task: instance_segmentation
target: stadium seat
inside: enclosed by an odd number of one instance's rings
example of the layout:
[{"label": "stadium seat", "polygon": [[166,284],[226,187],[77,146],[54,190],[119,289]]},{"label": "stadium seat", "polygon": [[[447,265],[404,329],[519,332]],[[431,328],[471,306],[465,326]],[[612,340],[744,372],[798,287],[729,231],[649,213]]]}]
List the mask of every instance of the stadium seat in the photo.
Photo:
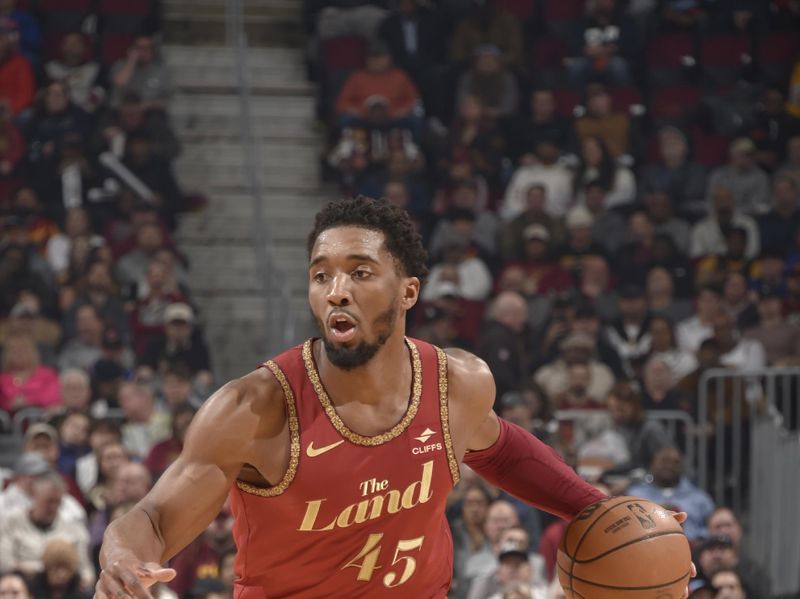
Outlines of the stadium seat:
[{"label": "stadium seat", "polygon": [[543,13],[544,21],[552,32],[568,39],[577,21],[583,17],[585,13],[585,0],[543,0]]},{"label": "stadium seat", "polygon": [[494,4],[497,8],[501,9],[515,17],[523,21],[527,20],[532,17],[535,11],[535,0],[495,0]]},{"label": "stadium seat", "polygon": [[101,34],[118,33],[126,33],[137,35],[144,32],[146,20],[150,17],[152,10],[151,0],[99,0],[97,4],[98,26]]},{"label": "stadium seat", "polygon": [[742,67],[752,61],[750,41],[746,35],[741,33],[732,33],[728,34],[717,34],[704,38],[700,50],[700,62],[703,67],[705,75],[711,79],[710,83],[717,85],[730,84],[739,79],[742,73]]},{"label": "stadium seat", "polygon": [[708,167],[715,167],[725,162],[729,146],[731,141],[728,137],[706,133],[701,129],[696,127],[692,129],[692,136],[694,151],[694,155],[697,161]]},{"label": "stadium seat", "polygon": [[360,68],[364,63],[366,52],[366,44],[364,38],[357,36],[340,36],[323,41],[321,47],[321,61],[325,70],[338,69],[351,69]]},{"label": "stadium seat", "polygon": [[46,32],[54,31],[67,32],[81,30],[84,19],[92,12],[92,4],[91,0],[41,0],[35,5],[42,18],[43,24],[43,30]]},{"label": "stadium seat", "polygon": [[563,61],[567,57],[568,51],[567,44],[560,38],[553,36],[546,36],[536,39],[533,43],[531,49],[531,63],[535,68],[546,69],[555,68],[559,69],[563,68]]},{"label": "stadium seat", "polygon": [[632,109],[643,106],[643,100],[639,88],[635,87],[621,87],[617,88],[609,88],[609,94],[611,98],[613,110],[618,111],[632,113]]},{"label": "stadium seat", "polygon": [[568,118],[573,118],[575,109],[580,103],[580,99],[578,93],[571,89],[558,89],[553,91],[556,101],[556,110],[561,115]]},{"label": "stadium seat", "polygon": [[685,85],[679,85],[654,89],[649,104],[649,112],[653,119],[660,121],[685,122],[693,115],[699,104],[701,97],[700,91],[696,87]]},{"label": "stadium seat", "polygon": [[102,36],[100,43],[100,60],[103,65],[111,65],[118,60],[123,59],[135,39],[134,35],[126,33],[108,33]]},{"label": "stadium seat", "polygon": [[689,34],[682,33],[658,34],[649,42],[646,52],[648,78],[652,85],[661,85],[676,84],[684,81],[684,72],[688,61],[694,60],[694,54],[692,38]]},{"label": "stadium seat", "polygon": [[771,81],[783,83],[788,76],[795,61],[800,53],[800,35],[796,32],[775,32],[759,42],[758,63],[763,72]]},{"label": "stadium seat", "polygon": [[122,15],[131,15],[146,16],[150,14],[151,8],[151,4],[150,0],[98,0],[96,10],[99,15],[107,14]]}]

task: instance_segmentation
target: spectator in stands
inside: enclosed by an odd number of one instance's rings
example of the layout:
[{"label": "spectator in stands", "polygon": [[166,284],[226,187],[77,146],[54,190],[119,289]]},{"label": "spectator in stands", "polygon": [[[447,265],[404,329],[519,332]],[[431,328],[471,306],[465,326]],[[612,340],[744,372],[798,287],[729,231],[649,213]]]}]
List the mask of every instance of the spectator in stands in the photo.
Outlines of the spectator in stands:
[{"label": "spectator in stands", "polygon": [[88,137],[92,123],[90,115],[71,101],[66,81],[52,81],[44,89],[33,116],[25,132],[29,143],[29,159],[34,163],[49,171],[54,172],[58,169],[63,147],[74,137],[81,143]]},{"label": "spectator in stands", "polygon": [[767,364],[771,366],[778,366],[796,364],[800,358],[800,330],[797,325],[787,321],[783,314],[783,306],[782,297],[773,290],[765,287],[759,292],[757,304],[758,320],[757,325],[744,329],[744,336],[757,341],[761,343],[766,353]]},{"label": "spectator in stands", "polygon": [[729,570],[720,570],[710,577],[710,582],[713,588],[716,589],[715,599],[746,599],[751,596],[743,584],[739,576],[735,571]]},{"label": "spectator in stands", "polygon": [[130,463],[130,455],[124,446],[117,442],[109,442],[96,450],[98,467],[96,482],[89,491],[84,494],[93,511],[105,511],[113,502],[112,489],[114,482],[119,475],[121,468],[126,464]]},{"label": "spectator in stands", "polygon": [[439,222],[433,232],[427,248],[431,256],[438,256],[445,245],[454,237],[465,234],[455,226],[455,219],[447,217],[462,211],[467,211],[475,217],[468,230],[471,234],[467,241],[474,242],[484,253],[494,256],[497,252],[497,243],[499,224],[497,217],[494,213],[480,206],[477,184],[473,181],[464,181],[457,183],[450,197],[450,208]]},{"label": "spectator in stands", "polygon": [[78,555],[79,571],[82,587],[87,588],[94,583],[95,571],[89,559],[88,548],[88,537],[84,522],[63,520],[59,511],[65,488],[63,481],[55,472],[38,477],[33,484],[30,508],[0,516],[0,571],[6,572],[16,570],[32,576],[43,570],[44,565],[42,560],[47,543],[52,539],[61,538],[73,545]]},{"label": "spectator in stands", "polygon": [[695,303],[696,315],[682,321],[676,327],[676,337],[679,348],[692,353],[697,352],[702,341],[713,336],[714,321],[721,312],[721,293],[715,286],[705,286],[698,290],[695,297]]},{"label": "spectator in stands", "polygon": [[764,249],[774,249],[783,252],[791,243],[794,232],[800,225],[800,183],[789,176],[776,176],[773,181],[771,210],[759,217],[760,235]]},{"label": "spectator in stands", "polygon": [[618,355],[624,370],[630,377],[634,375],[646,355],[650,352],[651,342],[651,336],[649,330],[649,315],[647,311],[647,304],[643,289],[634,283],[627,283],[619,290],[619,318],[609,324],[605,331],[605,336]]},{"label": "spectator in stands", "polygon": [[64,36],[60,48],[60,59],[51,60],[46,63],[44,69],[48,78],[53,81],[60,81],[65,83],[69,92],[70,101],[75,105],[88,112],[94,112],[102,103],[105,93],[98,83],[100,72],[100,65],[92,59],[84,37],[81,33],[73,32]]},{"label": "spectator in stands", "polygon": [[129,317],[120,296],[120,292],[111,272],[111,266],[108,262],[95,258],[90,260],[86,267],[85,275],[77,283],[75,287],[77,294],[77,307],[69,310],[65,316],[65,320],[67,324],[65,332],[67,336],[74,334],[73,327],[70,321],[74,319],[78,307],[85,305],[90,305],[94,307],[103,323],[111,327],[125,339],[129,338]]},{"label": "spectator in stands", "polygon": [[473,67],[462,75],[457,86],[456,101],[458,106],[466,96],[473,96],[479,98],[483,104],[488,115],[493,118],[504,118],[512,116],[517,113],[519,100],[519,87],[514,76],[503,64],[500,48],[492,45],[483,45],[476,49]]},{"label": "spectator in stands", "polygon": [[638,44],[635,25],[631,19],[618,5],[617,0],[596,0],[588,9],[586,18],[575,29],[572,53],[573,57],[568,64],[571,84],[575,87],[582,88],[590,82],[600,81],[613,86],[623,86],[630,85],[632,81],[632,68],[637,58]]},{"label": "spectator in stands", "polygon": [[534,164],[537,160],[534,151],[539,141],[544,140],[552,141],[563,153],[568,153],[575,149],[575,134],[571,121],[559,114],[556,110],[557,105],[555,95],[551,89],[543,88],[533,89],[530,94],[529,101],[530,113],[508,120],[506,124],[506,136],[509,141],[509,154],[516,165],[523,165]]},{"label": "spectator in stands", "polygon": [[151,258],[161,249],[165,246],[164,231],[158,223],[146,221],[135,231],[135,246],[123,255],[116,263],[116,273],[117,279],[121,285],[133,285],[144,280]]},{"label": "spectator in stands", "polygon": [[581,142],[580,162],[574,174],[573,188],[578,200],[582,202],[585,198],[583,192],[590,183],[599,183],[606,191],[605,204],[608,209],[628,205],[634,201],[636,194],[636,183],[631,170],[617,164],[603,138],[596,136],[583,136]]},{"label": "spectator in stands", "polygon": [[625,274],[620,275],[623,280],[636,281],[644,279],[648,270],[656,265],[656,234],[654,224],[646,212],[638,209],[629,214],[627,221],[629,241],[621,246],[614,258],[615,267],[619,272]]},{"label": "spectator in stands", "polygon": [[[18,302],[20,297],[24,292],[38,297],[41,306],[48,308],[52,305],[53,289],[47,276],[38,269],[39,263],[33,249],[20,243],[17,236],[21,231],[20,222],[15,216],[6,221],[7,242],[4,247],[0,246],[0,313],[7,314]],[[16,229],[13,233],[8,230]]]},{"label": "spectator in stands", "polygon": [[77,308],[75,315],[75,322],[76,336],[67,342],[61,350],[58,361],[60,369],[69,368],[79,368],[89,371],[100,357],[101,353],[103,333],[103,323],[96,308],[90,304],[84,304]]},{"label": "spectator in stands", "polygon": [[98,247],[104,243],[103,237],[93,233],[86,208],[79,206],[66,209],[64,225],[64,231],[50,237],[46,247],[47,262],[60,283],[65,282],[67,277],[71,248],[74,238],[88,236],[90,244],[94,247]]},{"label": "spectator in stands", "polygon": [[764,368],[767,363],[766,352],[761,342],[754,338],[742,337],[733,317],[722,310],[714,320],[714,336],[719,344],[721,352],[720,361],[724,366],[746,372],[752,370]]},{"label": "spectator in stands", "polygon": [[137,376],[148,379],[166,372],[170,364],[180,363],[189,369],[199,392],[203,393],[211,387],[212,379],[209,351],[195,322],[194,312],[188,304],[176,303],[167,307],[164,313],[164,334],[151,342],[141,357],[137,370]]},{"label": "spectator in stands", "polygon": [[[26,154],[26,142],[19,129],[14,122],[7,103],[0,101],[0,175],[7,183],[9,187],[16,182],[15,175],[19,174],[18,168]],[[4,197],[0,196],[0,201],[5,201]]]},{"label": "spectator in stands", "polygon": [[564,241],[565,231],[562,223],[559,219],[549,215],[547,211],[547,189],[541,182],[530,185],[525,193],[525,200],[523,211],[511,220],[502,231],[499,240],[503,256],[506,260],[522,257],[524,242],[524,231],[531,225],[540,225],[546,230],[552,245],[556,247]]},{"label": "spectator in stands", "polygon": [[656,453],[648,467],[653,481],[636,483],[627,489],[627,494],[647,499],[674,511],[686,511],[688,515],[687,519],[683,524],[684,532],[691,542],[696,542],[706,535],[705,521],[714,508],[714,504],[710,496],[692,483],[684,474],[683,455],[676,447],[667,446]]},{"label": "spectator in stands", "polygon": [[385,100],[389,118],[395,121],[410,120],[413,111],[419,102],[419,94],[413,83],[403,71],[392,64],[392,59],[388,49],[384,44],[375,42],[370,46],[365,67],[352,74],[346,81],[340,92],[336,102],[336,111],[340,118],[340,126],[345,127],[368,117],[369,101],[379,95]]},{"label": "spectator in stands", "polygon": [[645,292],[649,311],[653,316],[658,315],[666,318],[672,323],[677,323],[692,316],[694,312],[693,306],[688,300],[677,298],[675,294],[675,285],[672,275],[667,269],[660,266],[655,266],[649,270],[646,277]]},{"label": "spectator in stands", "polygon": [[137,38],[129,49],[126,58],[121,60],[114,64],[111,70],[111,77],[112,89],[111,102],[113,106],[119,105],[127,93],[134,92],[138,94],[144,102],[147,110],[165,111],[172,92],[172,83],[168,68],[159,57],[155,47],[155,40],[151,37],[144,35]]},{"label": "spectator in stands", "polygon": [[129,132],[125,140],[124,166],[148,188],[151,194],[146,200],[157,208],[164,222],[171,230],[176,226],[176,215],[184,209],[184,198],[171,169],[169,163],[159,158],[153,153],[149,134],[145,131]]},{"label": "spectator in stands", "polygon": [[79,564],[79,556],[77,550],[69,541],[58,538],[53,538],[46,543],[41,559],[43,570],[34,576],[32,582],[32,591],[35,599],[89,599],[91,594],[82,583],[78,570]]},{"label": "spectator in stands", "polygon": [[118,468],[105,491],[106,509],[96,511],[92,516],[89,524],[90,538],[92,548],[97,549],[101,543],[103,534],[111,519],[115,507],[138,502],[142,500],[152,487],[152,476],[150,472],[143,464],[136,462],[124,462]]},{"label": "spectator in stands", "polygon": [[545,191],[545,213],[552,218],[559,218],[565,215],[574,202],[571,181],[571,175],[566,166],[559,161],[560,149],[550,140],[540,140],[537,144],[535,150],[536,161],[530,164],[523,165],[516,169],[506,190],[500,213],[505,220],[512,220],[526,211],[528,191],[535,185],[541,185]]},{"label": "spectator in stands", "polygon": [[118,399],[126,421],[122,428],[122,434],[123,444],[132,455],[142,459],[146,457],[154,445],[170,436],[169,414],[164,411],[156,404],[153,394],[149,388],[141,384],[133,382],[126,382],[119,389]]},{"label": "spectator in stands", "polygon": [[0,103],[5,103],[13,116],[18,117],[31,106],[34,98],[35,88],[35,83],[33,71],[29,62],[17,49],[15,41],[17,33],[16,25],[8,19],[0,19]]},{"label": "spectator in stands", "polygon": [[[741,561],[739,553],[730,537],[726,535],[716,535],[708,538],[702,545],[698,553],[698,564],[703,577],[707,581],[714,581],[721,572],[732,572],[754,597],[771,597],[771,581],[764,571],[751,562],[749,567]],[[722,592],[718,592],[717,597],[726,596]]]},{"label": "spectator in stands", "polygon": [[786,109],[787,105],[783,90],[778,87],[770,87],[764,90],[760,102],[756,104],[756,112],[753,125],[749,132],[749,137],[755,141],[757,162],[770,173],[775,170],[785,157],[786,143],[791,136],[800,133],[800,119],[790,114]]},{"label": "spectator in stands", "polygon": [[728,164],[716,168],[710,174],[708,182],[708,194],[714,201],[717,189],[726,188],[732,192],[735,209],[744,214],[752,216],[766,213],[770,207],[770,183],[769,178],[766,174],[757,164],[755,160],[755,145],[751,139],[742,137],[734,141],[730,147]]},{"label": "spectator in stands", "polygon": [[531,363],[531,351],[529,338],[527,306],[522,296],[513,292],[502,292],[491,303],[487,313],[488,321],[481,331],[477,352],[488,364],[495,378],[497,389],[496,397],[500,398],[506,392],[519,389],[528,373]]},{"label": "spectator in stands", "polygon": [[[587,87],[586,94],[586,114],[578,118],[575,123],[576,132],[581,141],[591,137],[602,139],[612,157],[616,159],[622,155],[630,153],[630,143],[632,132],[632,124],[629,116],[625,113],[613,111],[611,97],[606,87],[602,85],[592,84]],[[591,166],[599,167],[600,160],[595,150]],[[613,189],[613,184],[608,187]]]},{"label": "spectator in stands", "polygon": [[34,339],[28,336],[17,335],[9,338],[5,341],[0,376],[0,409],[13,412],[25,407],[34,406],[48,408],[58,405],[61,399],[59,389],[57,373],[52,368],[42,365],[38,349]]},{"label": "spectator in stands", "polygon": [[[582,297],[592,303],[600,319],[604,322],[608,322],[617,318],[619,313],[618,306],[618,299],[616,293],[612,288],[612,282],[609,264],[603,254],[599,253],[588,253],[580,259],[579,268],[579,280],[578,287]],[[616,357],[616,353],[612,349],[613,357],[607,356],[603,361],[608,363],[609,359],[613,360],[613,367],[616,371],[619,364],[618,372],[622,373],[621,364]]]},{"label": "spectator in stands", "polygon": [[726,235],[732,228],[742,228],[746,233],[747,244],[744,257],[750,259],[758,255],[760,248],[760,240],[758,227],[754,219],[737,209],[734,192],[731,188],[722,185],[717,187],[711,187],[713,204],[709,216],[696,223],[692,230],[690,248],[690,257],[695,258],[711,255],[723,255],[727,252]]},{"label": "spectator in stands", "polygon": [[42,315],[40,311],[40,302],[36,296],[28,294],[13,306],[8,315],[8,319],[0,325],[0,344],[4,345],[9,338],[16,336],[24,336],[32,338],[36,344],[43,364],[51,367],[55,365],[55,351],[60,342],[62,334],[61,327],[53,320]]},{"label": "spectator in stands", "polygon": [[[786,159],[780,167],[776,170],[775,177],[788,176],[794,179],[798,186],[800,186],[800,134],[791,137],[787,140],[786,147]],[[797,72],[800,74],[800,67]]]},{"label": "spectator in stands", "polygon": [[167,268],[157,256],[150,260],[144,286],[138,287],[138,293],[131,310],[131,325],[134,336],[134,348],[138,356],[143,354],[150,343],[156,341],[164,333],[166,320],[166,310],[171,305],[185,302],[187,298],[181,293],[174,278],[168,276]]},{"label": "spectator in stands", "polygon": [[86,371],[79,369],[69,368],[62,370],[59,374],[59,384],[61,399],[61,407],[65,410],[73,410],[85,412],[89,409],[92,396],[91,380]]},{"label": "spectator in stands", "polygon": [[496,567],[484,574],[475,578],[470,587],[467,599],[489,599],[504,598],[508,596],[511,588],[518,588],[517,585],[523,585],[524,594],[520,596],[533,598],[532,591],[533,587],[540,588],[544,586],[544,575],[540,572],[543,559],[534,552],[530,551],[530,539],[526,530],[520,526],[508,528],[502,533],[497,552]]},{"label": "spectator in stands", "polygon": [[463,67],[472,60],[477,49],[483,45],[492,45],[500,49],[504,64],[513,69],[521,68],[524,42],[522,29],[519,20],[494,4],[477,0],[470,0],[470,12],[456,24],[451,40],[450,56],[452,61]]},{"label": "spectator in stands", "polygon": [[[664,359],[656,356],[651,356],[645,362],[641,369],[642,393],[642,398],[644,409],[649,411],[664,410],[670,411],[681,410],[691,414],[692,408],[690,401],[676,389],[677,380],[673,374],[670,364]],[[675,441],[683,442],[682,432]]]},{"label": "spectator in stands", "polygon": [[708,208],[705,200],[707,172],[703,166],[690,159],[688,142],[684,133],[678,127],[666,126],[659,130],[658,137],[659,161],[645,166],[641,178],[641,190],[644,194],[657,193],[667,194],[676,212],[682,216],[692,218],[706,214]]},{"label": "spectator in stands", "polygon": [[143,463],[156,479],[171,465],[181,452],[187,429],[197,411],[191,405],[185,404],[174,408],[171,415],[172,436],[154,445],[151,449]]},{"label": "spectator in stands", "polygon": [[87,454],[91,452],[88,441],[90,426],[90,418],[85,412],[77,411],[68,411],[61,419],[58,430],[59,434],[59,456],[57,462],[57,471],[74,478],[77,460]]},{"label": "spectator in stands", "polygon": [[[601,406],[614,383],[614,377],[610,368],[596,359],[596,340],[586,333],[570,333],[559,345],[560,352],[556,360],[539,368],[534,374],[533,379],[553,401],[554,407],[561,407],[559,402],[574,401],[579,395],[584,403],[589,402]],[[575,380],[579,374],[582,381]]]},{"label": "spectator in stands", "polygon": [[651,315],[649,322],[649,330],[651,341],[650,356],[663,361],[669,368],[673,380],[678,381],[697,368],[698,363],[694,354],[677,346],[672,322],[668,317],[660,315]]},{"label": "spectator in stands", "polygon": [[592,234],[594,242],[603,247],[607,255],[614,255],[625,242],[628,236],[628,226],[618,211],[608,209],[608,191],[598,179],[594,179],[587,184],[582,193],[584,204],[593,217]]},{"label": "spectator in stands", "polygon": [[482,551],[487,543],[485,525],[488,508],[493,499],[482,482],[476,481],[465,484],[459,515],[451,524],[454,548],[454,586],[458,597],[466,597],[469,587],[469,583],[462,572],[462,568],[469,560],[472,555]]},{"label": "spectator in stands", "polygon": [[573,285],[569,274],[556,263],[550,251],[550,236],[548,231],[542,224],[530,224],[522,232],[522,237],[524,242],[522,260],[507,261],[505,266],[504,273],[511,269],[518,268],[523,270],[522,293],[527,298],[533,298],[540,294],[550,295],[555,292],[565,292]]},{"label": "spectator in stands", "polygon": [[751,294],[748,289],[748,282],[746,277],[741,271],[734,271],[727,274],[724,281],[722,300],[722,307],[725,312],[732,316],[740,329],[745,329],[757,323],[758,319],[758,315],[756,307],[751,300]]},{"label": "spectator in stands", "polygon": [[188,367],[181,362],[172,362],[162,374],[159,398],[159,401],[166,406],[170,411],[188,405],[198,408],[202,405],[204,398],[195,395],[192,383],[192,374]]},{"label": "spectator in stands", "polygon": [[99,476],[99,459],[101,450],[106,446],[114,444],[121,445],[121,432],[119,427],[114,421],[107,419],[99,419],[92,422],[89,434],[89,442],[92,452],[78,459],[76,463],[76,481],[82,493],[87,494],[97,484]]},{"label": "spectator in stands", "polygon": [[644,196],[644,205],[647,215],[654,224],[656,234],[665,234],[670,236],[681,254],[688,254],[691,235],[691,229],[686,220],[675,216],[673,210],[673,202],[667,192],[657,191],[651,191]]},{"label": "spectator in stands", "polygon": [[13,573],[8,573],[0,574],[0,596],[7,597],[10,599],[34,599],[30,592],[27,582],[22,574]]},{"label": "spectator in stands", "polygon": [[429,301],[435,299],[440,294],[439,285],[444,282],[455,284],[461,297],[470,300],[485,300],[489,295],[492,285],[491,275],[487,266],[470,248],[468,242],[455,238],[443,250],[443,260],[431,268],[428,284],[422,293],[422,300]]}]

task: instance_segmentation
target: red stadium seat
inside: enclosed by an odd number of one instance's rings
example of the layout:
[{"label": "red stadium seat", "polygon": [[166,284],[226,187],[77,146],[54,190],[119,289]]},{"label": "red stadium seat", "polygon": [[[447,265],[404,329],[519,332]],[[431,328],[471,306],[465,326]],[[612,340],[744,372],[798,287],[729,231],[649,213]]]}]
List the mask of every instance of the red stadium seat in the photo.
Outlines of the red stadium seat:
[{"label": "red stadium seat", "polygon": [[751,49],[749,40],[745,34],[732,33],[730,34],[718,34],[704,38],[702,43],[700,52],[702,64],[711,67],[723,66],[733,67],[740,66],[749,54],[750,56]]},{"label": "red stadium seat", "polygon": [[531,63],[534,67],[541,68],[563,68],[563,62],[568,53],[567,44],[562,39],[552,36],[547,36],[535,40],[532,45],[531,56]]},{"label": "red stadium seat", "polygon": [[581,18],[585,13],[585,0],[544,0],[544,16],[546,21],[557,20],[575,20]]},{"label": "red stadium seat", "polygon": [[675,120],[683,119],[696,109],[700,101],[701,97],[700,91],[695,87],[683,85],[684,86],[670,86],[657,89],[654,90],[651,99],[649,109],[651,116],[656,119]]},{"label": "red stadium seat", "polygon": [[535,0],[495,0],[494,4],[498,8],[523,21],[533,17],[535,6]]},{"label": "red stadium seat", "polygon": [[693,47],[691,35],[682,33],[674,33],[672,34],[660,34],[653,38],[648,45],[646,53],[647,61],[648,68],[681,68],[684,64],[685,57],[693,55]]},{"label": "red stadium seat", "polygon": [[800,50],[800,34],[788,32],[776,32],[771,34],[760,42],[758,55],[759,61],[763,64],[793,64],[798,57]]},{"label": "red stadium seat", "polygon": [[119,60],[125,57],[128,50],[135,40],[135,36],[131,34],[121,33],[107,33],[101,38],[100,47],[100,60],[103,65],[110,65]]},{"label": "red stadium seat", "polygon": [[578,93],[571,89],[558,89],[553,91],[556,102],[556,110],[561,115],[568,118],[573,118],[575,109],[580,103],[580,99]]},{"label": "red stadium seat", "polygon": [[609,94],[611,98],[613,110],[624,112],[630,112],[632,107],[643,104],[642,96],[640,90],[636,87],[622,87],[618,88],[609,88]]},{"label": "red stadium seat", "polygon": [[715,167],[725,162],[731,140],[727,137],[718,135],[708,134],[698,128],[693,128],[692,134],[694,153],[696,160],[707,167]]},{"label": "red stadium seat", "polygon": [[36,4],[38,10],[45,13],[56,12],[80,12],[87,13],[91,11],[92,0],[39,0]]},{"label": "red stadium seat", "polygon": [[126,15],[147,16],[151,10],[151,4],[150,0],[98,0],[96,10],[99,15]]},{"label": "red stadium seat", "polygon": [[321,50],[322,60],[325,69],[350,69],[359,68],[363,66],[366,54],[366,44],[364,38],[357,36],[342,36],[325,40],[322,44]]}]

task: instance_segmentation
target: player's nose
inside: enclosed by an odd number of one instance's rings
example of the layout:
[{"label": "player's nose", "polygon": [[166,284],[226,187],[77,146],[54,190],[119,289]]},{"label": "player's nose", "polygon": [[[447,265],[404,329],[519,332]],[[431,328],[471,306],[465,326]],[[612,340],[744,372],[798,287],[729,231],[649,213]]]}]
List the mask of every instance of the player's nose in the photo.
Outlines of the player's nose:
[{"label": "player's nose", "polygon": [[333,277],[329,287],[327,300],[330,304],[339,306],[344,305],[349,305],[352,301],[352,297],[350,288],[351,278],[345,273],[340,273]]}]

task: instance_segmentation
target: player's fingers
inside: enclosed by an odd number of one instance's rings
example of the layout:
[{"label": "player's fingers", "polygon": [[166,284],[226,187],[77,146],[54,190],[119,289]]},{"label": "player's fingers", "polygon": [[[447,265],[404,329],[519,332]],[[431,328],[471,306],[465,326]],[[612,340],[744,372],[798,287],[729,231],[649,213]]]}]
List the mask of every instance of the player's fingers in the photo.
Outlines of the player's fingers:
[{"label": "player's fingers", "polygon": [[695,562],[690,562],[691,568],[691,577],[693,578],[697,576],[697,569],[694,563]]},{"label": "player's fingers", "polygon": [[688,515],[686,512],[671,512],[671,513],[676,520],[680,523],[682,523],[687,519]]},{"label": "player's fingers", "polygon": [[121,581],[119,581],[107,571],[103,571],[100,576],[101,582],[105,589],[105,593],[108,595],[109,599],[130,599],[131,595],[122,585]]},{"label": "player's fingers", "polygon": [[156,564],[154,568],[152,564],[147,564],[148,574],[154,580],[161,582],[168,582],[174,579],[177,574],[176,570],[169,568],[163,568]]},{"label": "player's fingers", "polygon": [[142,583],[141,579],[134,573],[128,570],[122,570],[118,575],[125,588],[131,595],[137,599],[152,599],[151,595]]}]

